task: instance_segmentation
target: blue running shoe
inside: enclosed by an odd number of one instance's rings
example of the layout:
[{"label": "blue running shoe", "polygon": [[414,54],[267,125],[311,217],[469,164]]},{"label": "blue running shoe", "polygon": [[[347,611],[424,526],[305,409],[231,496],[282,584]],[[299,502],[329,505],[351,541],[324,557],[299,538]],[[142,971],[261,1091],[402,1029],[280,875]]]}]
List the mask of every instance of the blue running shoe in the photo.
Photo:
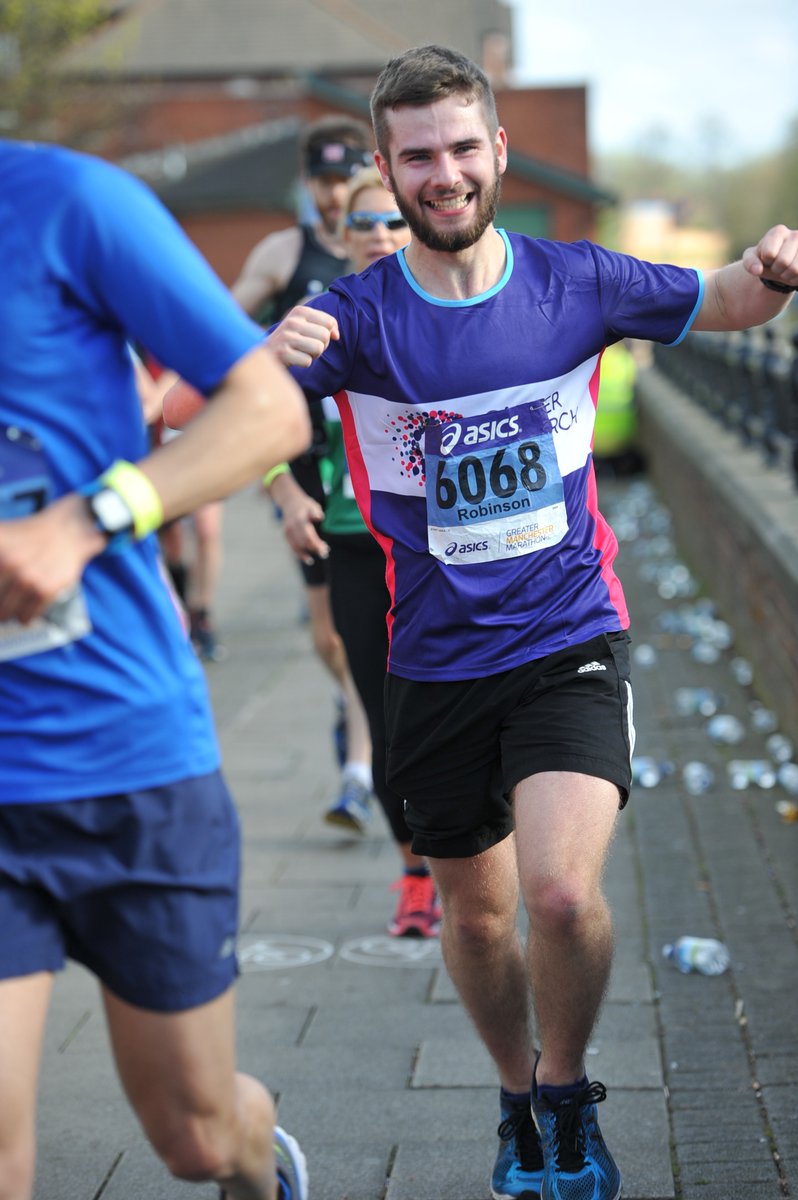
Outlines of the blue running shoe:
[{"label": "blue running shoe", "polygon": [[606,1088],[602,1083],[593,1082],[554,1104],[545,1095],[532,1096],[532,1110],[540,1135],[545,1163],[540,1200],[618,1200],[621,1195],[621,1175],[603,1140],[596,1117],[596,1105],[606,1099]]},{"label": "blue running shoe", "polygon": [[224,649],[220,644],[215,630],[210,620],[207,610],[202,609],[194,611],[190,614],[190,638],[198,656],[203,662],[223,662],[227,655]]},{"label": "blue running shoe", "polygon": [[[305,1158],[296,1140],[277,1125],[274,1130],[274,1148],[276,1171],[278,1183],[278,1200],[308,1200],[308,1178]],[[227,1200],[228,1193],[223,1189],[219,1190],[219,1200]]]},{"label": "blue running shoe", "polygon": [[308,1180],[306,1160],[296,1140],[277,1125],[274,1131],[274,1148],[279,1189],[278,1200],[308,1200]]},{"label": "blue running shoe", "polygon": [[515,1102],[501,1095],[501,1110],[502,1120],[498,1128],[498,1135],[501,1142],[491,1180],[491,1195],[494,1200],[539,1200],[543,1176],[543,1156],[539,1136],[533,1120],[529,1101]]},{"label": "blue running shoe", "polygon": [[326,822],[363,835],[371,818],[370,789],[358,779],[351,776],[344,779],[340,794],[334,805],[325,815]]}]

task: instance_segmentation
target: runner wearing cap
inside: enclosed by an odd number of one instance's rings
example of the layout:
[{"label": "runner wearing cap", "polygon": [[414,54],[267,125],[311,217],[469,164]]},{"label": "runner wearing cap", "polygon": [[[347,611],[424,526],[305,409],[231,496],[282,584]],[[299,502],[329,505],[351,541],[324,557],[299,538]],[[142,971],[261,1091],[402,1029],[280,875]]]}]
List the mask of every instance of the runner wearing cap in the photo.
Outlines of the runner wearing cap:
[{"label": "runner wearing cap", "polygon": [[[349,180],[362,167],[373,162],[371,130],[364,122],[338,114],[325,117],[305,127],[300,142],[302,182],[317,214],[313,222],[301,222],[268,235],[252,249],[232,290],[246,311],[265,326],[279,320],[291,307],[311,296],[321,294],[333,280],[350,269],[339,228],[343,214]],[[339,715],[336,724],[336,746],[342,770],[341,784],[326,817],[335,825],[362,834],[370,814],[371,790],[371,747],[366,716],[349,670],[343,645],[334,625],[330,606],[328,566],[324,560],[314,555],[309,563],[300,563],[311,635],[315,651],[339,687]],[[323,418],[319,412],[314,428],[313,449],[290,464],[303,489],[323,506],[324,494],[319,469],[325,438]]]}]

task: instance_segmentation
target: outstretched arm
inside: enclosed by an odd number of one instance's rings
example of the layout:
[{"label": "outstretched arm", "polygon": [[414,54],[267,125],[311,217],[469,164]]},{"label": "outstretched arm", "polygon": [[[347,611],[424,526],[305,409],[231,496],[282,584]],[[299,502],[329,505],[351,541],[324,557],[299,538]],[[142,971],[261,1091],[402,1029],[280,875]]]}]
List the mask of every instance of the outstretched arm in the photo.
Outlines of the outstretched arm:
[{"label": "outstretched arm", "polygon": [[765,323],[784,309],[794,293],[771,289],[762,282],[767,281],[789,288],[798,288],[798,231],[779,225],[769,230],[754,247],[747,248],[740,261],[707,274],[704,299],[693,326],[695,330],[718,331],[740,330]]}]

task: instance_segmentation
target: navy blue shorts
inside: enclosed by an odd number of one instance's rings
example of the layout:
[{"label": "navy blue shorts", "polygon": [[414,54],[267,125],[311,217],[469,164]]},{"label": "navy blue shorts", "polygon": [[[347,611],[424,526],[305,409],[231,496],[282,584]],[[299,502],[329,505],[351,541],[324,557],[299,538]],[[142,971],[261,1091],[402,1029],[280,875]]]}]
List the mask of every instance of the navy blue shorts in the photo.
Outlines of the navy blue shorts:
[{"label": "navy blue shorts", "polygon": [[240,833],[237,813],[220,772],[216,772],[163,787],[68,802],[0,806],[0,979],[63,968],[67,956],[84,964],[111,991],[129,1004],[160,1012],[181,1011],[212,1000],[230,987],[237,973],[235,950],[240,866]]},{"label": "navy blue shorts", "polygon": [[543,772],[575,772],[608,780],[618,786],[620,806],[626,803],[631,785],[631,759],[634,737],[627,633],[613,631],[493,676],[453,682],[415,682],[389,674],[386,683],[388,782],[405,800],[405,818],[413,834],[412,849],[418,854],[441,858],[474,856],[502,840],[513,831],[512,790],[521,780]]}]

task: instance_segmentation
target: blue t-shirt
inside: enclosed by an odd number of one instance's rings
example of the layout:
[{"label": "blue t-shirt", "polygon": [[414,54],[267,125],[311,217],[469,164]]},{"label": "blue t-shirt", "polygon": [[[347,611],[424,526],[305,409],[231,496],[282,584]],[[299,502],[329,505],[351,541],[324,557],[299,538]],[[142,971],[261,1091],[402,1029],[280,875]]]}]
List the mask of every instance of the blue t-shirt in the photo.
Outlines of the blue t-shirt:
[{"label": "blue t-shirt", "polygon": [[458,680],[496,673],[629,624],[621,587],[612,569],[618,543],[598,510],[591,449],[602,351],[625,336],[674,344],[687,332],[703,298],[703,277],[693,270],[648,264],[588,243],[562,244],[501,232],[506,248],[506,268],[498,284],[485,293],[462,301],[439,300],[419,288],[401,251],[378,261],[361,274],[338,279],[313,305],[336,315],[341,335],[310,368],[293,371],[311,401],[333,394],[340,409],[353,488],[364,519],[385,550],[391,603],[389,671],[416,680]]},{"label": "blue t-shirt", "polygon": [[[107,163],[60,148],[0,141],[0,506],[3,474],[14,474],[16,451],[24,468],[43,475],[51,499],[91,482],[118,457],[134,461],[147,454],[148,444],[127,341],[139,343],[204,393],[213,389],[237,360],[262,339],[262,330],[247,318],[174,220],[146,187]],[[155,535],[119,553],[101,555],[87,565],[81,586],[92,631],[52,650],[0,658],[0,803],[61,801],[156,786],[215,770],[219,759],[203,671],[187,639],[164,576]]]}]

